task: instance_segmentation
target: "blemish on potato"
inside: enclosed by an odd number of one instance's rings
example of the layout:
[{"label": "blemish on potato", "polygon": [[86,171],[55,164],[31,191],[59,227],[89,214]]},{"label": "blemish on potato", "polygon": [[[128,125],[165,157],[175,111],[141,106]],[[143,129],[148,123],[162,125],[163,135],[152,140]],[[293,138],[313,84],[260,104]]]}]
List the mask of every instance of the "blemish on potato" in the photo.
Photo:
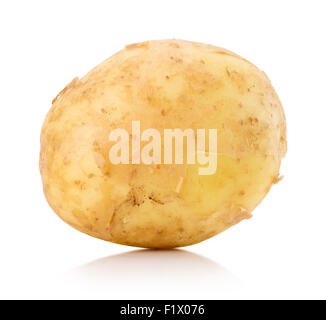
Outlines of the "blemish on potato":
[{"label": "blemish on potato", "polygon": [[172,42],[168,44],[170,45],[168,46],[179,49],[180,47],[180,45],[178,43]]},{"label": "blemish on potato", "polygon": [[252,126],[258,123],[259,122],[258,118],[249,117],[248,120],[248,121],[250,124]]},{"label": "blemish on potato", "polygon": [[277,175],[273,177],[272,182],[274,184],[276,184],[281,181],[284,177],[284,176]]},{"label": "blemish on potato", "polygon": [[133,179],[135,177],[137,170],[135,169],[133,170],[132,171],[130,175],[130,179]]},{"label": "blemish on potato", "polygon": [[97,165],[104,173],[105,170],[106,162],[103,156],[99,152],[93,151],[94,158]]},{"label": "blemish on potato", "polygon": [[149,45],[149,43],[147,42],[141,42],[143,43],[138,43],[130,44],[125,46],[126,49],[143,48],[147,49]]},{"label": "blemish on potato", "polygon": [[64,89],[60,91],[58,95],[52,100],[52,104],[53,104],[60,98],[70,89],[76,86],[79,81],[79,78],[77,77],[75,77]]},{"label": "blemish on potato", "polygon": [[161,205],[164,205],[164,202],[158,199],[154,194],[155,193],[150,193],[152,194],[148,196],[148,199],[152,201]]}]

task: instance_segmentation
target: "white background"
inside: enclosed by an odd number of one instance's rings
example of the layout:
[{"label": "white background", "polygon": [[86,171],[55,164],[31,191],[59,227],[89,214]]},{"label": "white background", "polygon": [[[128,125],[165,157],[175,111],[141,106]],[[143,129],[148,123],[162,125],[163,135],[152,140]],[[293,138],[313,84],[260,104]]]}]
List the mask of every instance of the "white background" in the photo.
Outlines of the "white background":
[{"label": "white background", "polygon": [[[0,113],[1,147],[0,266],[0,298],[76,298],[131,299],[184,298],[201,299],[238,298],[326,298],[326,246],[325,172],[326,88],[325,1],[203,1],[140,1],[2,1],[0,5]],[[44,198],[38,169],[39,139],[41,126],[52,100],[61,89],[76,76],[80,77],[106,58],[130,43],[164,38],[177,38],[207,43],[227,48],[250,60],[267,73],[280,97],[286,113],[288,128],[288,152],[281,169],[285,179],[274,187],[254,213],[254,217],[209,240],[182,250],[168,251],[137,250],[95,239],[76,231],[61,221],[52,211]]]}]

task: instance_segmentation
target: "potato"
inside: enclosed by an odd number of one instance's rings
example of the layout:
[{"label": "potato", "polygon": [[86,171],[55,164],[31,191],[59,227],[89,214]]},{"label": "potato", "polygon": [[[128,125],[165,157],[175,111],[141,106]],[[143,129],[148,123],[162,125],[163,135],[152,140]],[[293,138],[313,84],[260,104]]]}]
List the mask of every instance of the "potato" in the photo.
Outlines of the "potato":
[{"label": "potato", "polygon": [[[282,158],[286,152],[286,126],[284,113],[279,99],[266,75],[252,64],[234,53],[214,46],[179,40],[163,40],[132,44],[103,62],[81,79],[76,78],[59,93],[46,117],[41,134],[40,169],[46,198],[53,210],[67,223],[80,231],[101,239],[125,245],[154,248],[169,248],[191,245],[212,237],[244,219],[251,218],[251,213],[267,194],[271,186],[279,180],[279,170]],[[193,129],[195,139],[199,129],[217,129],[217,169],[213,174],[200,175],[198,170],[201,165],[197,163],[146,164],[142,163],[113,164],[109,157],[110,150],[117,143],[109,139],[110,133],[116,129],[124,129],[131,136],[132,121],[140,121],[141,132],[152,127],[163,136],[165,128]],[[142,151],[148,142],[141,141]],[[208,155],[206,139],[204,154]]]}]

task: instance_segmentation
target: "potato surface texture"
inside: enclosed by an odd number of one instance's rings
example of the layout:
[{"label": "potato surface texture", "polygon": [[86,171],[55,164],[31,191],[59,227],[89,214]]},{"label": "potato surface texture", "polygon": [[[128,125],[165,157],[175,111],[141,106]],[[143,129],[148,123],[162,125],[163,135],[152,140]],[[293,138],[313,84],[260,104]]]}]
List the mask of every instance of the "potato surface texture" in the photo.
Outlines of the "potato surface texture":
[{"label": "potato surface texture", "polygon": [[[78,230],[98,238],[125,245],[153,248],[170,248],[191,245],[212,237],[244,219],[251,217],[251,212],[263,199],[272,185],[278,181],[281,161],[286,152],[286,126],[284,113],[279,99],[266,75],[252,64],[234,53],[214,46],[180,40],[161,40],[129,45],[124,49],[106,60],[80,79],[76,78],[59,93],[46,117],[41,134],[40,168],[45,196],[52,209],[67,223]],[[181,129],[216,128],[218,145],[217,169],[214,175],[198,175],[198,164],[145,164],[113,165],[109,159],[109,151],[114,142],[109,141],[109,132],[120,127],[131,133],[132,120],[140,120],[141,131],[153,127],[163,134],[164,128]]]}]

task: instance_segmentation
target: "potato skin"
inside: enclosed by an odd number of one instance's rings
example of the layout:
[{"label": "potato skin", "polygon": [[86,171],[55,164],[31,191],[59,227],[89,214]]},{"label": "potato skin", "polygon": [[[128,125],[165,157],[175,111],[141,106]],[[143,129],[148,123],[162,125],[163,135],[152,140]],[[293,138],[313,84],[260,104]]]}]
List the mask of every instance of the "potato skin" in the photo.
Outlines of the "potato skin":
[{"label": "potato skin", "polygon": [[[180,40],[161,40],[130,45],[96,67],[81,79],[76,78],[56,97],[43,125],[41,136],[40,167],[45,196],[52,209],[71,226],[94,237],[121,244],[152,248],[170,248],[195,244],[219,233],[242,220],[250,217],[252,211],[261,201],[278,178],[281,161],[286,152],[286,126],[284,113],[280,102],[267,76],[251,63],[229,51],[209,45]],[[215,174],[208,176],[198,176],[197,165],[112,165],[108,157],[112,143],[108,139],[110,131],[116,128],[124,128],[130,132],[131,120],[141,120],[141,130],[155,128],[162,132],[164,128],[218,128],[218,167]]]}]

